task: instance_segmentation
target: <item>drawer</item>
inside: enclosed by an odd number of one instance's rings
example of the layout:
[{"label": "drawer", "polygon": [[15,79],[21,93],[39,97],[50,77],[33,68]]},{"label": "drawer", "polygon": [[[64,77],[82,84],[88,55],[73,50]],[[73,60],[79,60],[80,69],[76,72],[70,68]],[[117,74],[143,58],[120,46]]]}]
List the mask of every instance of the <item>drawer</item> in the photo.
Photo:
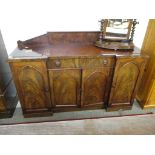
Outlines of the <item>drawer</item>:
[{"label": "drawer", "polygon": [[75,68],[79,67],[78,58],[56,58],[52,59],[48,59],[47,64],[48,69],[64,68]]},{"label": "drawer", "polygon": [[103,67],[112,67],[113,66],[115,61],[114,58],[115,57],[99,57],[95,58],[83,58],[79,60],[79,66],[82,68],[88,68]]},{"label": "drawer", "polygon": [[47,63],[48,69],[52,69],[65,68],[86,68],[103,67],[112,67],[114,63],[115,62],[114,57],[82,57],[80,58],[54,58],[48,59]]}]

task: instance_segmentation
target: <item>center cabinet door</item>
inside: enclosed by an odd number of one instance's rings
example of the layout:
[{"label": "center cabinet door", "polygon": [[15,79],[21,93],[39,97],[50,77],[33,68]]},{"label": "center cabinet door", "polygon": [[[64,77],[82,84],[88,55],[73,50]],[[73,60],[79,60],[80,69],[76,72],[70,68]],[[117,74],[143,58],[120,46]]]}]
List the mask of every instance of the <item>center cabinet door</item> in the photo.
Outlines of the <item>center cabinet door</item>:
[{"label": "center cabinet door", "polygon": [[[105,107],[104,106],[105,101],[106,103],[106,99],[108,94],[109,86],[109,82],[110,78],[109,76],[110,70],[110,68],[108,67],[103,67],[101,68],[91,68],[83,69],[82,76],[82,96],[81,101],[82,107],[97,106]],[[107,78],[109,77],[109,79]]]},{"label": "center cabinet door", "polygon": [[50,69],[49,72],[49,77],[51,94],[52,102],[53,107],[57,108],[60,107],[80,107],[80,96],[81,84],[80,86],[81,80],[81,69],[75,68],[76,69],[72,68],[70,69],[68,68],[65,68],[61,69]]}]

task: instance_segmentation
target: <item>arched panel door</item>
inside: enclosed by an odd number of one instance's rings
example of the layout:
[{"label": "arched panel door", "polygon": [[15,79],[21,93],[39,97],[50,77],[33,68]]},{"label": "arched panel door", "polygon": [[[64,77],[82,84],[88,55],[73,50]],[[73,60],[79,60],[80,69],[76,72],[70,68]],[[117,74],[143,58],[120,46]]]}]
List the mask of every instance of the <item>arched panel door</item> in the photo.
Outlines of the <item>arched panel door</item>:
[{"label": "arched panel door", "polygon": [[82,76],[82,105],[83,107],[94,106],[100,106],[104,107],[105,97],[105,93],[109,92],[108,91],[107,85],[108,83],[108,79],[109,69],[108,67],[106,68],[99,68],[87,69],[83,69]]},{"label": "arched panel door", "polygon": [[25,115],[28,113],[35,113],[51,111],[51,107],[49,90],[47,73],[46,66],[46,62],[42,60],[38,61],[28,62],[19,62],[13,63],[13,73],[18,92],[19,96],[23,111]]},{"label": "arched panel door", "polygon": [[121,58],[117,58],[116,65],[114,73],[114,75],[111,90],[109,101],[109,107],[119,107],[131,106],[133,102],[133,98],[134,99],[137,86],[142,70],[142,66],[144,62],[143,59],[139,58],[127,58],[119,57]]},{"label": "arched panel door", "polygon": [[21,88],[21,92],[23,96],[24,102],[24,107],[26,107],[26,109],[38,109],[48,107],[48,104],[46,100],[45,88],[43,76],[37,69],[33,67],[28,65],[29,66],[24,66],[19,73],[18,77],[20,86]]}]

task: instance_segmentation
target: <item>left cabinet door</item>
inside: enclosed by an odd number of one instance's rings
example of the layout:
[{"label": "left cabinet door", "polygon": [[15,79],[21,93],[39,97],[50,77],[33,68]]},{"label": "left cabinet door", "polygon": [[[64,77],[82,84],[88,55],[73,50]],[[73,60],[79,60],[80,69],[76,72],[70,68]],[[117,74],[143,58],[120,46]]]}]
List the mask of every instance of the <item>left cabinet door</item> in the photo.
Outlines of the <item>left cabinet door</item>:
[{"label": "left cabinet door", "polygon": [[50,115],[51,113],[51,105],[49,89],[47,71],[46,64],[46,60],[41,60],[25,61],[23,60],[18,62],[10,62],[11,70],[12,68],[13,75],[17,89],[21,104],[23,110],[24,116],[28,116],[28,118],[30,114],[30,117],[34,115]]}]

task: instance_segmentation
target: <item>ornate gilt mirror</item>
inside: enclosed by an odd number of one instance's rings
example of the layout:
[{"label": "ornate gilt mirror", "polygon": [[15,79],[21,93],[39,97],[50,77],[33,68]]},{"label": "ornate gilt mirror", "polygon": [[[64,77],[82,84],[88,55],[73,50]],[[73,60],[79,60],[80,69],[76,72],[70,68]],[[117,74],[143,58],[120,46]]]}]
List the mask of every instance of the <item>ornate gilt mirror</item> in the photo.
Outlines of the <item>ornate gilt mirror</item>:
[{"label": "ornate gilt mirror", "polygon": [[97,40],[95,45],[102,48],[118,50],[119,49],[132,49],[134,48],[133,39],[134,35],[135,27],[138,22],[137,23],[136,19],[103,19],[99,22],[101,22],[101,28],[98,40]]}]

